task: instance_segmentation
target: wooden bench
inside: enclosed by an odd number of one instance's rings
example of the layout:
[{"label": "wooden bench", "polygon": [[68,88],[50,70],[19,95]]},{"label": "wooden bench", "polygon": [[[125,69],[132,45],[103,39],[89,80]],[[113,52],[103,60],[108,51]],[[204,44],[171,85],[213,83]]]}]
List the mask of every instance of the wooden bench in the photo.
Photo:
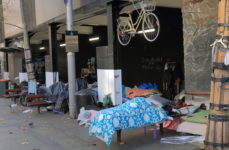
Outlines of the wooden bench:
[{"label": "wooden bench", "polygon": [[34,107],[38,106],[37,107],[37,110],[39,114],[40,112],[40,107],[42,106],[46,106],[51,104],[53,104],[45,101],[33,101],[31,102],[27,102],[27,106]]},{"label": "wooden bench", "polygon": [[5,97],[12,98],[13,98],[16,97],[14,98],[21,96],[20,94],[8,94],[6,95],[5,96]]},{"label": "wooden bench", "polygon": [[26,89],[27,88],[18,88],[14,89],[9,89],[5,90],[5,93],[4,97],[9,98],[13,99],[11,100],[15,102],[13,103],[16,103],[16,99],[20,97],[22,95],[18,93],[20,93],[20,92]]},{"label": "wooden bench", "polygon": [[35,99],[42,98],[46,98],[46,95],[44,94],[28,94],[26,97],[26,99]]},{"label": "wooden bench", "polygon": [[[42,106],[46,106],[51,104],[53,104],[39,99],[44,98],[46,98],[46,95],[44,94],[29,94],[26,96],[27,106],[34,107],[38,106],[37,107],[37,110],[39,114],[40,112],[40,107]],[[29,99],[32,100],[32,101],[28,101]],[[32,99],[36,100],[34,102]]]},{"label": "wooden bench", "polygon": [[13,93],[17,92],[21,92],[22,90],[26,90],[26,88],[19,88],[15,89],[9,89],[5,90],[5,93],[8,93],[13,92]]}]

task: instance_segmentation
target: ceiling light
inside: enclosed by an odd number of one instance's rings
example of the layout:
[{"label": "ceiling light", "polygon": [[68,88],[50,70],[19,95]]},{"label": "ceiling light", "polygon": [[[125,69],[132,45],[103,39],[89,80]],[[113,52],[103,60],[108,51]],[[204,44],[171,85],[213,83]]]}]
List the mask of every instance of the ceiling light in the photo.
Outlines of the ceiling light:
[{"label": "ceiling light", "polygon": [[61,46],[59,47],[65,47],[67,45],[64,43],[59,45]]},{"label": "ceiling light", "polygon": [[93,37],[88,39],[90,40],[88,41],[97,41],[101,38],[97,37]]},{"label": "ceiling light", "polygon": [[41,47],[38,49],[43,50],[45,49],[45,47]]},{"label": "ceiling light", "polygon": [[147,29],[149,30],[142,31],[138,31],[139,34],[146,33],[155,32],[155,29]]}]

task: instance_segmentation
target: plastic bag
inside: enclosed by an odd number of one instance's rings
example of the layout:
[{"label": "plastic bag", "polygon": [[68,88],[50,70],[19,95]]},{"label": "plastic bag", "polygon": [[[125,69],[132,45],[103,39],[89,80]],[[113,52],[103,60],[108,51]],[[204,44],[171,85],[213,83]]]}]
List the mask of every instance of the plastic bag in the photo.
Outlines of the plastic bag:
[{"label": "plastic bag", "polygon": [[31,109],[26,109],[28,110],[25,110],[21,113],[25,114],[28,113],[32,113],[34,111]]},{"label": "plastic bag", "polygon": [[227,51],[224,61],[224,63],[226,66],[229,65],[229,51]]},{"label": "plastic bag", "polygon": [[89,127],[91,120],[93,119],[92,116],[93,113],[98,112],[94,110],[85,110],[85,109],[83,106],[80,110],[80,114],[78,116],[77,121],[79,121],[79,125],[82,126],[80,125],[85,125],[85,127]]},{"label": "plastic bag", "polygon": [[173,111],[178,113],[182,115],[186,115],[195,113],[196,111],[200,106],[198,103],[197,105],[191,106],[183,107],[179,109],[173,109]]},{"label": "plastic bag", "polygon": [[161,143],[174,144],[178,145],[182,145],[187,143],[202,142],[203,144],[204,137],[202,136],[175,136],[171,137],[161,138]]},{"label": "plastic bag", "polygon": [[107,95],[103,98],[103,105],[104,107],[113,105],[111,97],[111,95],[109,94]]}]

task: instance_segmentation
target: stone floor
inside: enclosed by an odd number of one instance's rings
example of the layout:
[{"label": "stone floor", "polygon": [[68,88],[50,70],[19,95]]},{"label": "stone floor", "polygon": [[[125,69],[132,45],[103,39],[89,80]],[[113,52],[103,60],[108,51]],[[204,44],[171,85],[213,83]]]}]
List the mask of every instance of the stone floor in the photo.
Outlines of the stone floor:
[{"label": "stone floor", "polygon": [[[12,113],[10,110],[9,106],[12,102],[8,99],[0,98],[0,150],[153,150],[198,150],[198,146],[193,145],[189,144],[182,145],[160,144],[160,137],[166,137],[170,136],[177,135],[177,133],[167,131],[162,135],[158,135],[157,139],[153,139],[153,135],[152,131],[148,131],[146,135],[144,133],[142,128],[131,130],[127,130],[123,132],[123,137],[127,144],[120,146],[115,142],[116,136],[113,141],[112,146],[107,146],[101,141],[94,137],[88,136],[88,129],[78,126],[75,120],[68,119],[68,115],[58,115],[51,112],[42,112],[41,114],[37,114],[36,109],[31,113],[23,114],[22,111],[26,109],[18,105],[16,112]],[[33,129],[27,124],[31,122],[35,123]]]}]

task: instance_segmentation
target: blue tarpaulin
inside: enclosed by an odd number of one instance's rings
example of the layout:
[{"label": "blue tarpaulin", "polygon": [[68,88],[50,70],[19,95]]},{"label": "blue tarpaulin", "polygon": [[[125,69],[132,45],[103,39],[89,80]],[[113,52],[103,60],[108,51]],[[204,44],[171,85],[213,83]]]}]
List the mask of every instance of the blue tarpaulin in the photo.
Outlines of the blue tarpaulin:
[{"label": "blue tarpaulin", "polygon": [[138,128],[142,126],[154,124],[163,122],[163,121],[167,120],[167,115],[165,111],[159,108],[156,108],[147,102],[145,98],[139,97],[136,98],[123,104],[122,105],[107,109],[102,110],[96,114],[96,115],[91,123],[89,130],[89,134],[90,136],[94,135],[101,139],[102,140],[108,145],[110,145],[112,140],[112,136],[114,135],[116,130],[127,129],[131,129]]}]

